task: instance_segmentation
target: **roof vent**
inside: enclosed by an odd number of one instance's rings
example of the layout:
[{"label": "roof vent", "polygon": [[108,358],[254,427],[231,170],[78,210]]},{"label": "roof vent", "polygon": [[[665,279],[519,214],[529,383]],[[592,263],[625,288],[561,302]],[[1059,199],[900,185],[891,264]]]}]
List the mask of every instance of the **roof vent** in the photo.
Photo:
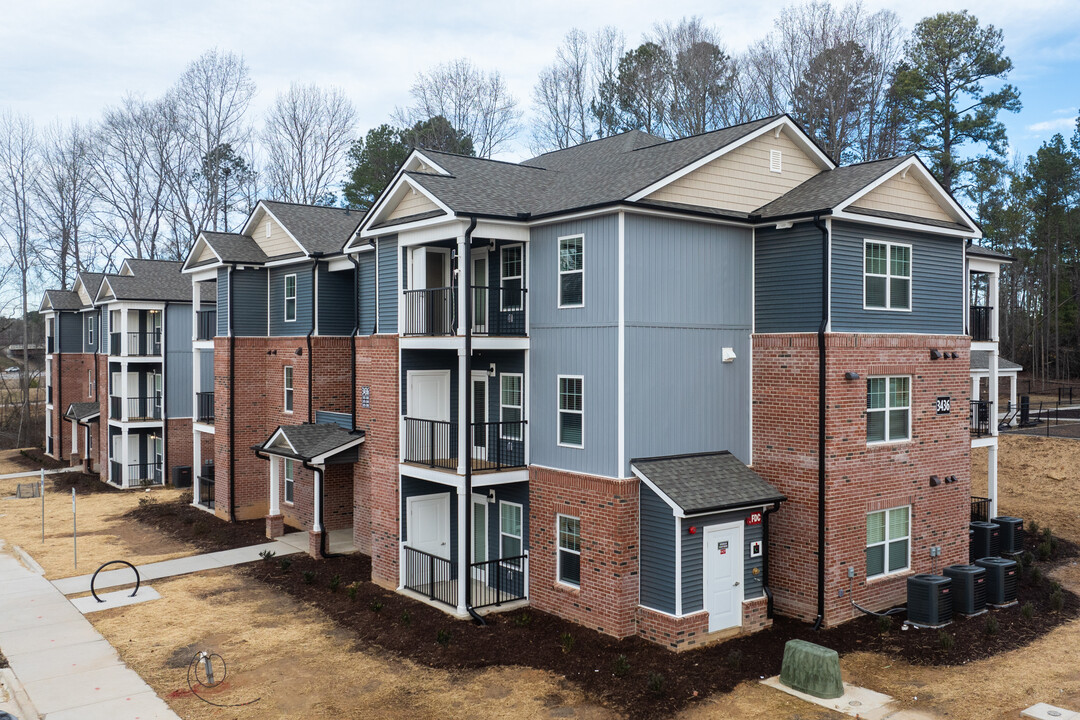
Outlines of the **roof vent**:
[{"label": "roof vent", "polygon": [[775,150],[770,150],[770,172],[781,173],[782,171],[782,151],[773,149]]}]

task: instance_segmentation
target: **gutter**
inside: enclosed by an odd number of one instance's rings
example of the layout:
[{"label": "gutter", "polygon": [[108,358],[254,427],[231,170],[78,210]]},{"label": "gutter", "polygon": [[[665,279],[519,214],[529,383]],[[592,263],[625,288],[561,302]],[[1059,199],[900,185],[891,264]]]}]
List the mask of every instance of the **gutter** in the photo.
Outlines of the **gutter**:
[{"label": "gutter", "polygon": [[236,465],[234,448],[235,444],[235,354],[234,306],[235,304],[234,287],[232,275],[236,268],[236,263],[231,263],[227,272],[228,285],[228,321],[229,343],[229,481],[228,491],[229,495],[228,510],[228,522],[235,522],[235,471]]},{"label": "gutter", "polygon": [[818,213],[813,220],[814,225],[822,234],[822,317],[817,334],[818,348],[818,507],[817,517],[818,529],[817,606],[818,614],[813,626],[815,630],[820,630],[824,622],[825,607],[826,541],[825,523],[826,507],[826,353],[826,333],[829,323],[829,230]]},{"label": "gutter", "polygon": [[[471,216],[469,225],[465,233],[465,257],[459,259],[459,266],[464,270],[458,274],[461,279],[460,288],[465,294],[465,316],[459,320],[465,327],[465,399],[465,427],[461,429],[466,439],[466,448],[464,486],[463,490],[467,507],[465,515],[466,567],[459,571],[465,579],[471,577],[468,559],[471,554],[468,547],[471,543],[472,500],[471,441],[469,437],[472,428],[473,416],[471,372],[472,332],[471,328],[472,308],[471,281],[471,252],[472,234],[477,224],[477,216]],[[471,602],[471,582],[465,582],[465,601],[466,609],[476,622],[481,625],[487,624],[484,620],[473,608]]]},{"label": "gutter", "polygon": [[767,604],[766,617],[771,620],[774,616],[773,605],[773,596],[769,584],[769,515],[777,511],[780,506],[780,502],[776,502],[770,507],[762,511],[763,534],[764,540],[762,544],[762,586],[763,592],[767,599]]},{"label": "gutter", "polygon": [[351,354],[350,359],[351,381],[351,428],[355,432],[357,419],[357,403],[356,399],[357,383],[356,352],[357,336],[359,332],[359,259],[356,255],[348,255],[353,265],[353,301],[354,325],[350,336]]},{"label": "gutter", "polygon": [[[162,486],[167,481],[168,455],[168,433],[167,422],[168,418],[167,407],[167,346],[166,342],[167,332],[167,312],[170,302],[166,300],[162,311],[161,334],[162,374]],[[194,483],[194,467],[192,475]]]},{"label": "gutter", "polygon": [[308,384],[307,423],[313,423],[313,376],[312,337],[315,330],[318,298],[317,293],[317,277],[318,259],[324,255],[320,252],[312,252],[310,256],[312,260],[312,293],[311,326],[306,336],[308,373],[307,380]]}]

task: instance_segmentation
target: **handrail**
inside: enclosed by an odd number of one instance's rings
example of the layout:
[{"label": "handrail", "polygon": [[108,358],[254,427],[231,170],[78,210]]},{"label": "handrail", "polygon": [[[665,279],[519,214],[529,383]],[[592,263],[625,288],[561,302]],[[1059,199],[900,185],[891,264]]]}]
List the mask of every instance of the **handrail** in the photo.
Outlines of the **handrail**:
[{"label": "handrail", "polygon": [[90,584],[90,590],[95,600],[100,603],[106,602],[98,597],[95,590],[94,585],[96,578],[102,569],[112,564],[123,564],[128,566],[135,572],[136,578],[136,583],[133,593],[128,597],[135,597],[140,587],[140,575],[137,568],[130,562],[122,560],[113,560],[105,563],[98,568],[93,575]]}]

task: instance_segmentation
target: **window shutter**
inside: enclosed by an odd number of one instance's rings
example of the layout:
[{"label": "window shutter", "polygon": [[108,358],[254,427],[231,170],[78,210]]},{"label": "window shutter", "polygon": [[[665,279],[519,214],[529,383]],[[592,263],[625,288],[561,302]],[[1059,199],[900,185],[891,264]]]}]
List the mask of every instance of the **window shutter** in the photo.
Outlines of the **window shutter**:
[{"label": "window shutter", "polygon": [[782,152],[779,150],[770,150],[770,172],[781,173],[782,171]]}]

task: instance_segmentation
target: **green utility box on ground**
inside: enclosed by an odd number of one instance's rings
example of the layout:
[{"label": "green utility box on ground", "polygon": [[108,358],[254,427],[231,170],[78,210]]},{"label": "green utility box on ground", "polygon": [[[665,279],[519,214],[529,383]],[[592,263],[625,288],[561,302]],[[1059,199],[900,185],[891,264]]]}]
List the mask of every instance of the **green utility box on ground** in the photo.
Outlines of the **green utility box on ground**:
[{"label": "green utility box on ground", "polygon": [[836,651],[802,640],[791,640],[786,643],[779,682],[791,688],[819,698],[828,699],[840,697],[844,693],[839,664],[839,657]]}]

